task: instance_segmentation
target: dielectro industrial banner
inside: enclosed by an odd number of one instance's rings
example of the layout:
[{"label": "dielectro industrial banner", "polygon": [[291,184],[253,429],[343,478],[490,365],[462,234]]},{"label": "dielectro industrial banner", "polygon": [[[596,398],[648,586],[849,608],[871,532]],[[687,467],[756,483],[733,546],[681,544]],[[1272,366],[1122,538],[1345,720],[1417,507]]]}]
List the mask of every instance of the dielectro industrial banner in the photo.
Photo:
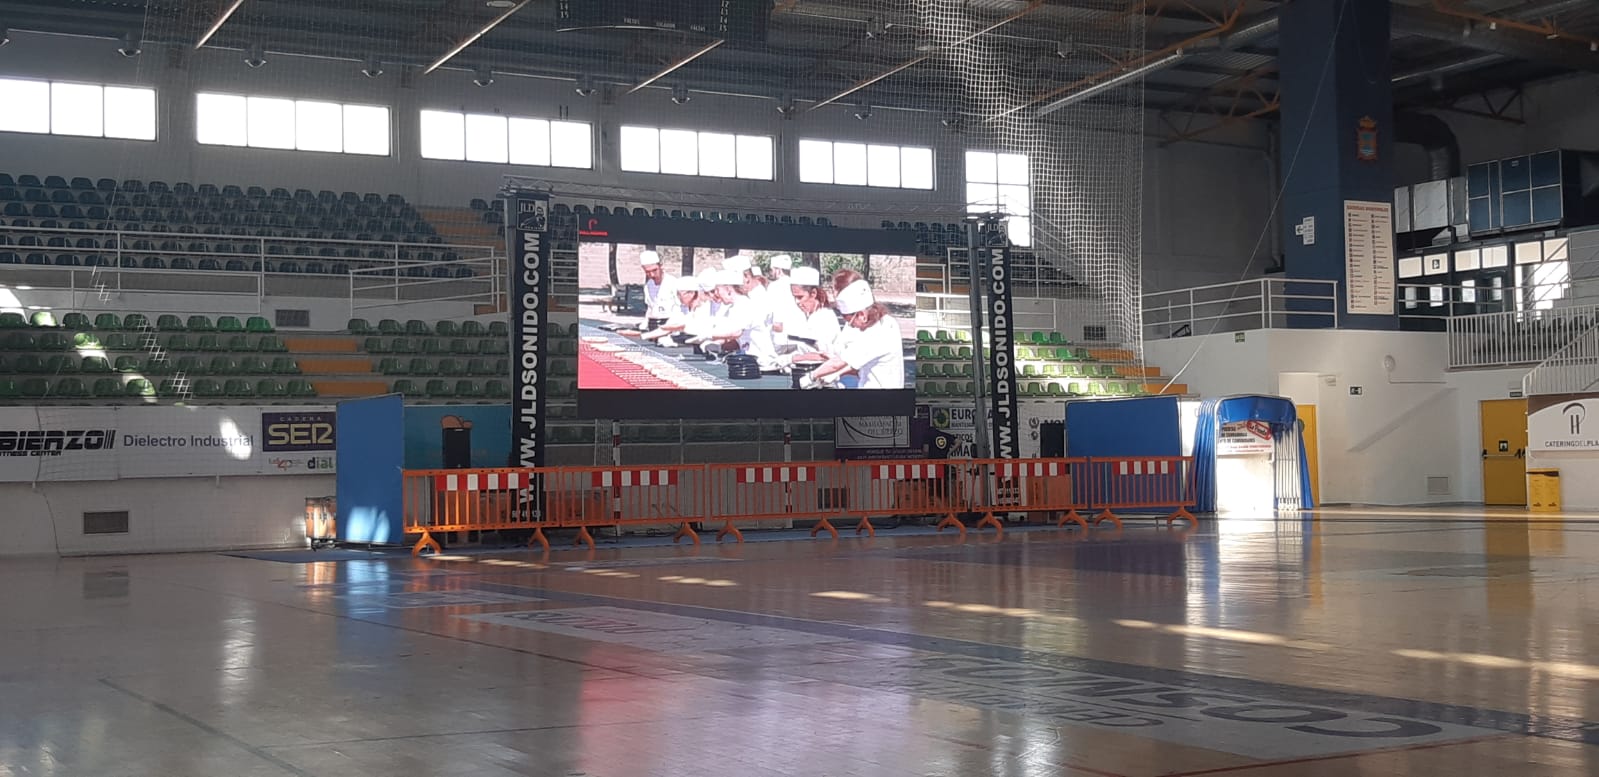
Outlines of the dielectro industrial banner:
[{"label": "dielectro industrial banner", "polygon": [[1019,419],[1016,372],[1009,248],[1001,246],[984,249],[984,266],[987,288],[987,320],[990,340],[989,389],[992,404],[991,455],[1003,459],[1020,458]]},{"label": "dielectro industrial banner", "polygon": [[0,407],[0,482],[77,481],[175,477],[334,474],[336,435],[333,410],[326,407],[280,407],[214,406],[192,407],[150,406],[92,408]]},{"label": "dielectro industrial banner", "polygon": [[519,467],[543,467],[545,459],[544,427],[546,404],[547,366],[543,360],[551,281],[551,248],[549,224],[550,198],[546,192],[516,192],[506,199],[513,218],[508,253],[510,257],[511,325],[513,408],[512,421],[514,451]]}]

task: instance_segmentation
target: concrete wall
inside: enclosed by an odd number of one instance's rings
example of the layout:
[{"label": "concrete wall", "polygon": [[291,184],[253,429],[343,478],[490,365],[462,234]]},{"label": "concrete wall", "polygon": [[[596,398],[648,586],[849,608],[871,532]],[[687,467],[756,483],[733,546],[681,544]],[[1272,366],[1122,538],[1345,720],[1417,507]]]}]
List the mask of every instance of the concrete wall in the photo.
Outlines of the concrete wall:
[{"label": "concrete wall", "polygon": [[[1520,370],[1445,373],[1443,334],[1320,330],[1264,330],[1247,332],[1242,343],[1231,334],[1146,342],[1146,358],[1178,376],[1193,392],[1207,397],[1249,393],[1277,394],[1318,408],[1322,502],[1391,505],[1470,503],[1482,500],[1478,401],[1509,396],[1512,387],[1519,387]],[[1392,370],[1384,359],[1392,356]]]}]

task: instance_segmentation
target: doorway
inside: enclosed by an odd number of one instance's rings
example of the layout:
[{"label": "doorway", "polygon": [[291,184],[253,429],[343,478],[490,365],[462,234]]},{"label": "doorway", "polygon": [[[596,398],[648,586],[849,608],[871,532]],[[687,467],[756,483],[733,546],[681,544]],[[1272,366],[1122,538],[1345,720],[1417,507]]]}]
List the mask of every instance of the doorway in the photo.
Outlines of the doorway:
[{"label": "doorway", "polygon": [[1296,409],[1301,426],[1300,431],[1305,453],[1307,469],[1309,474],[1312,504],[1321,507],[1319,491],[1319,466],[1317,410],[1316,405],[1297,405]]},{"label": "doorway", "polygon": [[1523,506],[1527,505],[1525,451],[1528,443],[1526,409],[1527,405],[1524,399],[1485,400],[1480,403],[1481,450],[1484,505]]}]

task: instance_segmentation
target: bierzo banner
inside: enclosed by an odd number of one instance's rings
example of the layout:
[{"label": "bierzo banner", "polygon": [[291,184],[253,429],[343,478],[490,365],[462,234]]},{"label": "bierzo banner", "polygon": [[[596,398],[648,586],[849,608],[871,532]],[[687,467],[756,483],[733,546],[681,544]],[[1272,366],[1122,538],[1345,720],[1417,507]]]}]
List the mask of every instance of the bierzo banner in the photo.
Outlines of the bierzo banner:
[{"label": "bierzo banner", "polygon": [[334,474],[336,442],[335,413],[330,407],[260,407],[238,406],[160,407],[119,406],[111,407],[0,407],[0,482],[81,481],[171,477]]}]

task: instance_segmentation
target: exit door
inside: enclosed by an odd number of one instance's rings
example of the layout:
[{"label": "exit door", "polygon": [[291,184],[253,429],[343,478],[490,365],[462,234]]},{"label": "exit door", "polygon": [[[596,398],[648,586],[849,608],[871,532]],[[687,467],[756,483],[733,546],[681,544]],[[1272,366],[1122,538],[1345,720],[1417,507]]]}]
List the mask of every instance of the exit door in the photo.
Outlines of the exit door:
[{"label": "exit door", "polygon": [[1527,502],[1525,452],[1528,443],[1525,399],[1484,400],[1480,405],[1481,448],[1484,503],[1488,505],[1504,505],[1525,506]]}]

